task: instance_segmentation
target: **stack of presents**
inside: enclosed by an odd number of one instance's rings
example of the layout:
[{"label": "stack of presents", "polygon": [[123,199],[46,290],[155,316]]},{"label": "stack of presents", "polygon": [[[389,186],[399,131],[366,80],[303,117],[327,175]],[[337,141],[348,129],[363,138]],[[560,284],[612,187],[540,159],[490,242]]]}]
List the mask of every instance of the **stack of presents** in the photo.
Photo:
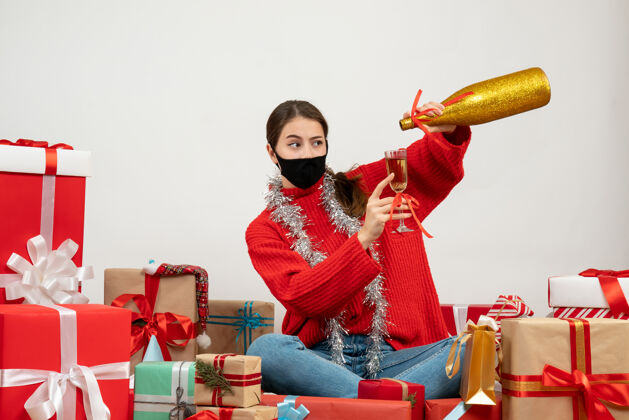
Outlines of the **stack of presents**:
[{"label": "stack of presents", "polygon": [[[629,291],[629,272],[586,270],[575,276],[549,277],[548,292],[551,315],[537,319],[518,295],[502,295],[492,305],[441,305],[450,334],[456,336],[445,371],[451,376],[461,371],[460,398],[424,401],[424,386],[392,379],[361,380],[357,399],[275,395],[262,392],[260,357],[244,356],[249,345],[261,335],[273,332],[274,305],[266,302],[208,300],[208,273],[199,266],[156,263],[133,269],[106,269],[104,275],[104,305],[90,304],[81,291],[81,284],[94,278],[93,270],[82,263],[85,192],[85,177],[90,176],[90,154],[64,145],[22,140],[15,142],[0,140],[0,402],[1,420],[80,419],[96,420],[255,419],[262,420],[375,419],[427,420],[448,419],[629,419],[629,307],[624,293]],[[465,342],[463,360],[455,356]]]}]

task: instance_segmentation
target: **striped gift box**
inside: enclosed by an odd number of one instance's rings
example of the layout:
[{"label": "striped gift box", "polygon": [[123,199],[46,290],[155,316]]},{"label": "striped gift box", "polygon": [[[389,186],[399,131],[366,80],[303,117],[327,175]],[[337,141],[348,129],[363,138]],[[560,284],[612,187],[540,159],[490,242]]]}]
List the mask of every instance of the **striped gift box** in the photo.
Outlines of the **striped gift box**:
[{"label": "striped gift box", "polygon": [[553,318],[576,318],[580,319],[585,318],[600,318],[621,319],[625,320],[629,319],[629,314],[621,313],[615,317],[608,308],[587,308],[565,307],[560,307],[556,308],[553,308]]},{"label": "striped gift box", "polygon": [[496,334],[496,340],[500,340],[501,335],[500,324],[501,319],[510,318],[521,318],[533,316],[534,312],[529,308],[519,296],[515,295],[500,295],[496,301],[492,306],[487,315],[495,320],[499,328]]}]

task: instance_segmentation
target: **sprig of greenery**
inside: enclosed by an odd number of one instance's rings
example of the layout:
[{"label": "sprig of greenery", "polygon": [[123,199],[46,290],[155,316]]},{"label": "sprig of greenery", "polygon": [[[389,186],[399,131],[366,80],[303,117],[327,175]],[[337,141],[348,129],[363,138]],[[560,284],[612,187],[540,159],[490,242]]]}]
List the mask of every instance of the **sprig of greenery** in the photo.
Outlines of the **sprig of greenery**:
[{"label": "sprig of greenery", "polygon": [[200,360],[196,360],[196,368],[197,376],[202,379],[205,385],[211,388],[219,388],[221,391],[221,398],[226,393],[234,394],[230,383],[225,377],[220,369],[215,368],[212,364],[208,364]]},{"label": "sprig of greenery", "polygon": [[410,401],[411,403],[411,408],[415,408],[414,407],[417,401],[416,400],[416,391],[415,393],[408,395],[405,399],[406,401]]}]

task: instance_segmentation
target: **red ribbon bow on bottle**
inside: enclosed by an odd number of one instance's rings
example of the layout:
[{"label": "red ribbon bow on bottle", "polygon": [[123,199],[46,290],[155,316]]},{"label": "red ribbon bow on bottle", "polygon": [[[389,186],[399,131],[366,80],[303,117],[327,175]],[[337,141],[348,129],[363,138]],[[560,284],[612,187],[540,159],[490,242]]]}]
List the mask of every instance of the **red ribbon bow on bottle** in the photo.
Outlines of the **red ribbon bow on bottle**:
[{"label": "red ribbon bow on bottle", "polygon": [[[410,114],[410,117],[415,125],[415,126],[419,128],[428,136],[433,135],[426,127],[423,123],[429,122],[435,120],[439,116],[429,117],[424,115],[434,110],[431,108],[426,109],[423,111],[419,111],[417,108],[418,103],[422,93],[422,89],[419,89],[412,106]],[[448,101],[443,103],[444,107],[451,105],[461,100],[467,96],[474,94],[470,91],[462,94]],[[440,138],[434,137],[439,145],[443,147],[449,147],[443,144]],[[424,116],[424,117],[421,121],[417,118]]]},{"label": "red ribbon bow on bottle", "polygon": [[392,220],[394,209],[402,206],[405,201],[409,208],[413,217],[422,233],[429,238],[433,238],[433,236],[428,233],[422,225],[414,210],[419,208],[419,202],[415,198],[408,194],[402,193],[396,193],[396,194],[392,203],[389,215],[389,220]]},{"label": "red ribbon bow on bottle", "polygon": [[[542,374],[542,384],[545,386],[565,388],[577,388],[583,397],[585,410],[588,419],[601,420],[613,420],[614,418],[601,400],[615,405],[625,407],[629,406],[629,386],[626,374],[595,374],[587,375],[583,372],[577,369],[573,370],[572,374],[568,372],[551,365],[545,365]],[[624,383],[613,381],[624,381]]]},{"label": "red ribbon bow on bottle", "polygon": [[[160,313],[153,313],[154,310],[146,296],[139,294],[123,294],[116,298],[111,304],[111,306],[118,307],[122,307],[132,299],[140,311],[132,313],[132,327],[131,354],[135,353],[147,345],[151,337],[155,335],[165,361],[172,361],[167,345],[183,348],[187,345],[190,339],[194,338],[194,325],[190,318],[182,315],[174,314],[170,312]],[[134,324],[138,320],[142,320],[147,323],[142,326]],[[173,340],[186,340],[181,343],[177,343]]]},{"label": "red ribbon bow on bottle", "polygon": [[625,278],[629,277],[629,270],[616,271],[610,270],[588,269],[578,274],[581,276],[588,277],[597,277],[604,295],[608,303],[613,316],[618,316],[622,314],[629,314],[629,305],[618,280],[618,278]]}]

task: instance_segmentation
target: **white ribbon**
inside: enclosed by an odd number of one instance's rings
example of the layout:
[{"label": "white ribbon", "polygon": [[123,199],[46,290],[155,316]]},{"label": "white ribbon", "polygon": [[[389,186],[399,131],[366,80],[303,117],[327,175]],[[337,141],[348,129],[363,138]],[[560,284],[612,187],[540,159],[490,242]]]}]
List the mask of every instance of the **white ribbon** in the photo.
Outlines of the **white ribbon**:
[{"label": "white ribbon", "polygon": [[78,245],[70,239],[66,239],[57,250],[49,252],[45,239],[40,235],[28,240],[27,247],[31,263],[20,255],[13,253],[7,262],[7,266],[17,273],[21,275],[21,281],[11,283],[6,285],[6,296],[8,300],[18,299],[24,297],[29,304],[40,304],[48,306],[55,304],[85,304],[90,300],[84,295],[78,292],[78,287],[80,282],[92,279],[94,276],[92,266],[78,268],[71,260],[78,250]]},{"label": "white ribbon", "polygon": [[[108,408],[104,403],[97,380],[116,379],[125,379],[129,377],[129,362],[111,363],[89,367],[78,365],[76,361],[76,311],[57,306],[50,307],[60,312],[60,335],[61,365],[60,372],[34,369],[0,369],[0,387],[22,386],[41,383],[34,393],[29,397],[24,406],[32,420],[47,420],[56,414],[58,420],[74,420],[76,416],[75,408],[76,388],[82,390],[85,415],[88,420],[109,420],[111,416]],[[69,354],[73,360],[69,361]]]}]

